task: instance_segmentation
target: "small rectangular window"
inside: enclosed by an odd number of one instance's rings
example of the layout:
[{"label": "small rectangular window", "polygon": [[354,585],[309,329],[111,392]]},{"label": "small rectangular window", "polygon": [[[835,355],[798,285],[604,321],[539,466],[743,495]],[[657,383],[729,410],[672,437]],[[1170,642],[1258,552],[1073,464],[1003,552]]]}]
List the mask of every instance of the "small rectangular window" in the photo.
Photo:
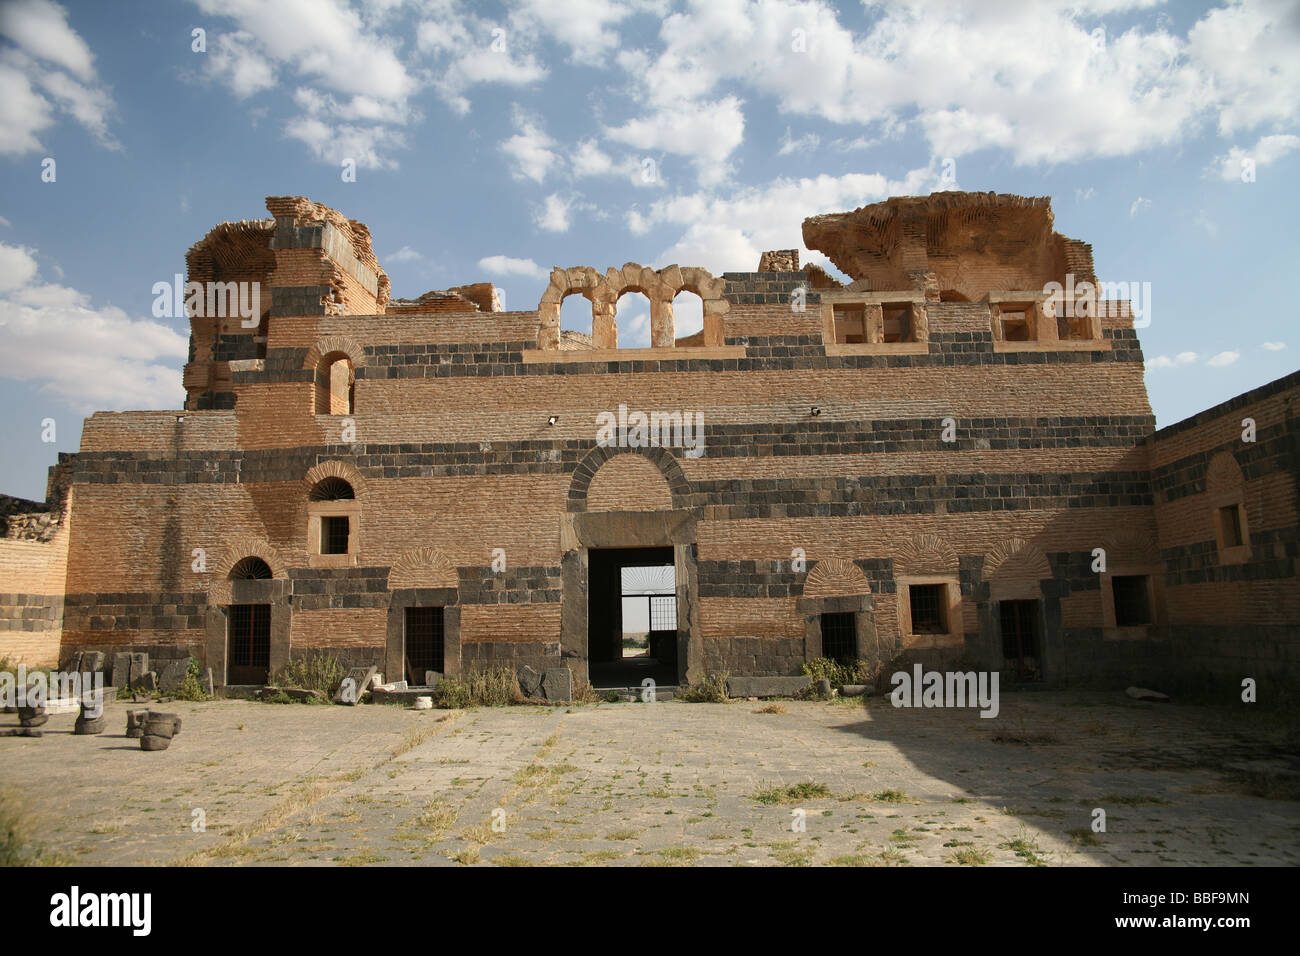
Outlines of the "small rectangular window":
[{"label": "small rectangular window", "polygon": [[884,324],[883,335],[883,341],[887,343],[899,343],[911,341],[911,305],[905,304],[887,304],[882,307]]},{"label": "small rectangular window", "polygon": [[835,344],[848,344],[863,343],[867,341],[865,321],[865,307],[860,305],[837,305],[833,306]]},{"label": "small rectangular window", "polygon": [[1116,626],[1125,627],[1148,625],[1152,623],[1150,606],[1149,577],[1144,575],[1130,575],[1128,576],[1114,576],[1111,581],[1114,605]]},{"label": "small rectangular window", "polygon": [[349,554],[349,518],[345,516],[323,516],[321,520],[321,554]]},{"label": "small rectangular window", "polygon": [[940,584],[909,585],[909,596],[913,634],[947,634],[946,616],[944,604],[945,585]]},{"label": "small rectangular window", "polygon": [[1027,341],[1031,340],[1029,313],[1026,308],[1017,306],[1012,308],[1002,308],[1001,313],[1001,321],[1004,341]]},{"label": "small rectangular window", "polygon": [[821,615],[822,656],[842,664],[853,664],[857,658],[856,626],[854,612],[844,613],[825,613]]},{"label": "small rectangular window", "polygon": [[1243,538],[1239,505],[1233,504],[1219,509],[1219,513],[1222,542],[1222,547],[1228,548],[1241,546],[1244,542]]}]

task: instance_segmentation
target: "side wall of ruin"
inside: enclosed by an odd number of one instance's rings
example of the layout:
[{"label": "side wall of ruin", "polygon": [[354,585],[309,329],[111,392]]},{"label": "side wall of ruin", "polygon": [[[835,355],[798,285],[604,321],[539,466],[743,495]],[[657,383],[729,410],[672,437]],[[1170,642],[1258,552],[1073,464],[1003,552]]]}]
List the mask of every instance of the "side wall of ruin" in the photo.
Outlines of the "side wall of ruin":
[{"label": "side wall of ruin", "polygon": [[[1156,432],[1150,442],[1154,491],[1172,643],[1183,683],[1224,700],[1238,699],[1244,677],[1257,681],[1261,700],[1300,691],[1300,427],[1300,373],[1294,373]],[[1236,508],[1241,525],[1241,546],[1223,526],[1223,509]]]}]

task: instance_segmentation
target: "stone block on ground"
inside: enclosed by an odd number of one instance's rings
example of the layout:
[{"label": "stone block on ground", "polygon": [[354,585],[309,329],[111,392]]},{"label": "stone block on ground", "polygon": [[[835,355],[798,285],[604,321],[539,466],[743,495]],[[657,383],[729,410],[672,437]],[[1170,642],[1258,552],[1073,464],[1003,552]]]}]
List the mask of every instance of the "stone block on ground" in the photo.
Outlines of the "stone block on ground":
[{"label": "stone block on ground", "polygon": [[1127,695],[1131,698],[1142,701],[1167,702],[1170,700],[1169,696],[1160,692],[1144,688],[1133,686],[1129,686],[1126,691]]},{"label": "stone block on ground", "polygon": [[139,738],[142,734],[142,726],[144,719],[151,713],[147,710],[128,710],[126,716],[126,729],[125,733],[128,738]]},{"label": "stone block on ground", "polygon": [[413,709],[418,710],[431,710],[433,707],[432,697],[428,696],[420,696],[415,699],[413,706]]},{"label": "stone block on ground", "polygon": [[163,736],[146,734],[140,737],[140,746],[142,751],[159,751],[167,749],[171,742],[171,738]]},{"label": "stone block on ground", "polygon": [[727,679],[727,696],[743,698],[793,697],[811,685],[811,679],[806,676],[789,677],[773,676],[732,676]]},{"label": "stone block on ground", "polygon": [[133,686],[138,689],[148,692],[152,692],[157,690],[158,683],[157,672],[150,670],[139,675],[138,679],[133,680]]},{"label": "stone block on ground", "polygon": [[534,698],[541,694],[543,674],[530,666],[524,665],[517,670],[517,677],[521,690],[525,697]]},{"label": "stone block on ground", "polygon": [[163,693],[173,693],[186,678],[188,672],[189,658],[168,661],[159,665],[158,676],[158,689]]},{"label": "stone block on ground", "polygon": [[352,706],[359,702],[363,693],[370,688],[371,683],[377,672],[377,667],[367,667],[351,668],[332,698],[334,703],[340,703]]},{"label": "stone block on ground", "polygon": [[544,672],[541,683],[541,689],[547,701],[554,702],[563,702],[572,700],[572,672],[567,668],[551,668]]},{"label": "stone block on ground", "polygon": [[88,718],[82,714],[76,720],[74,727],[74,734],[79,735],[96,735],[102,733],[105,729],[106,723],[106,719],[103,715],[97,718]]}]

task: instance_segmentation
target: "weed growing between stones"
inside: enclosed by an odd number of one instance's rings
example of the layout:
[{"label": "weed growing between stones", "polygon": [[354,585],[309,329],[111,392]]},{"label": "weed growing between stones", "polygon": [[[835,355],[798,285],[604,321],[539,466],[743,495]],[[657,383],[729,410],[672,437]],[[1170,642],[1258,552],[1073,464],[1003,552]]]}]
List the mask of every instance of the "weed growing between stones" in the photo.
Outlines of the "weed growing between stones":
[{"label": "weed growing between stones", "polygon": [[727,681],[729,674],[725,672],[705,675],[699,683],[692,683],[680,691],[677,696],[680,700],[690,703],[708,702],[715,703],[724,703],[728,700],[727,691]]},{"label": "weed growing between stones", "polygon": [[202,686],[200,665],[198,660],[192,656],[190,656],[185,677],[172,693],[172,697],[179,700],[190,701],[206,701],[211,699]]},{"label": "weed growing between stones", "polygon": [[329,699],[336,693],[347,673],[347,669],[341,661],[331,654],[321,652],[292,659],[274,676],[272,683],[279,686],[318,691]]},{"label": "weed growing between stones", "polygon": [[436,707],[450,709],[462,709],[472,706],[504,706],[523,701],[523,697],[514,668],[508,664],[496,664],[481,670],[470,672],[463,677],[444,677],[432,691],[433,702]]}]

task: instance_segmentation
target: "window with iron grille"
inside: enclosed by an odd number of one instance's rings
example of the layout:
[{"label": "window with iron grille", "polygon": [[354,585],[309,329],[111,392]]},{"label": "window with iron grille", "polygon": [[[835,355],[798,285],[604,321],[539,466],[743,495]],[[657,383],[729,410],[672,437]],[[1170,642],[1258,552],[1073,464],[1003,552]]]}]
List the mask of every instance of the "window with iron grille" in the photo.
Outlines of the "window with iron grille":
[{"label": "window with iron grille", "polygon": [[1111,580],[1114,604],[1116,626],[1140,626],[1152,623],[1151,618],[1148,576],[1114,576]]},{"label": "window with iron grille", "polygon": [[855,614],[851,612],[844,613],[825,613],[821,615],[822,656],[842,664],[852,664],[857,658]]},{"label": "window with iron grille", "polygon": [[266,604],[250,605],[231,605],[229,620],[229,664],[234,667],[257,667],[264,668],[269,666],[270,624],[270,605]]},{"label": "window with iron grille", "polygon": [[405,651],[408,680],[423,686],[427,670],[443,673],[445,669],[444,646],[444,607],[407,607],[405,611]]},{"label": "window with iron grille", "polygon": [[323,516],[321,520],[321,554],[348,554],[349,518],[345,516]]},{"label": "window with iron grille", "polygon": [[947,633],[944,599],[945,584],[930,584],[916,585],[909,585],[909,597],[913,634],[935,633],[940,634]]},{"label": "window with iron grille", "polygon": [[650,607],[650,631],[675,631],[677,627],[677,612],[675,595],[653,595],[649,597]]}]

